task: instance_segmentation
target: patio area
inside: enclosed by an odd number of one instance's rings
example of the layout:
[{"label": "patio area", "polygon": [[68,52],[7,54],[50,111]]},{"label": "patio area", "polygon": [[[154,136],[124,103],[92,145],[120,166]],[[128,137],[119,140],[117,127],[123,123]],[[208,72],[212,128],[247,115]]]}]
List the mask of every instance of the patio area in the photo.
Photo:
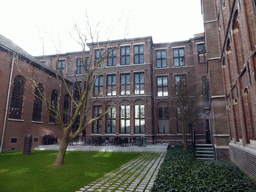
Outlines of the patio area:
[{"label": "patio area", "polygon": [[[112,152],[155,152],[159,153],[166,152],[167,150],[168,145],[167,144],[163,144],[147,145],[145,147],[133,145],[121,146],[110,145],[100,146],[86,145],[82,145],[76,144],[78,145],[69,145],[67,149],[67,151],[93,151]],[[55,144],[51,145],[40,145],[37,147],[33,149],[37,150],[59,150],[60,145],[58,144]]]}]

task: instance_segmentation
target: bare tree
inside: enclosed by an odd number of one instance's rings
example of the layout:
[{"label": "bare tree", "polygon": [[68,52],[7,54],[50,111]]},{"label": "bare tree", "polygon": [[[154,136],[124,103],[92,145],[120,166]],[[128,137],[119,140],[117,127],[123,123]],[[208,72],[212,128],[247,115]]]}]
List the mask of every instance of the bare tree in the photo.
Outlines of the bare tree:
[{"label": "bare tree", "polygon": [[175,85],[173,93],[174,93],[174,96],[171,101],[172,105],[172,111],[173,117],[175,117],[178,122],[178,130],[180,127],[183,135],[183,147],[186,151],[187,149],[187,133],[191,124],[191,127],[193,123],[199,118],[202,107],[201,109],[200,104],[200,91],[197,89],[199,88],[198,83],[193,77],[186,78],[186,76],[184,75],[177,75],[179,76],[175,76]]},{"label": "bare tree", "polygon": [[[54,69],[56,77],[59,86],[58,91],[60,92],[51,98],[49,98],[43,94],[38,80],[35,76],[31,75],[26,75],[20,69],[20,71],[30,82],[33,88],[32,90],[36,90],[35,97],[40,100],[44,103],[50,115],[52,121],[59,125],[63,132],[63,136],[57,156],[53,165],[54,167],[62,166],[64,162],[65,154],[68,144],[74,139],[91,124],[106,115],[116,104],[120,102],[119,99],[116,99],[107,110],[98,116],[90,119],[85,120],[89,110],[92,104],[91,100],[93,96],[93,92],[95,81],[99,76],[102,72],[102,67],[100,70],[99,67],[105,61],[110,53],[116,50],[120,43],[118,43],[113,47],[107,46],[111,48],[103,52],[101,52],[100,57],[95,64],[92,63],[93,59],[92,58],[93,53],[94,52],[90,51],[89,60],[88,64],[88,52],[86,52],[86,49],[88,38],[93,41],[93,36],[91,32],[89,37],[84,34],[75,26],[76,31],[78,36],[77,42],[81,45],[82,49],[82,53],[79,59],[82,63],[83,67],[83,81],[85,82],[83,88],[77,84],[66,79],[63,76],[60,72]],[[74,111],[71,115],[64,112],[64,118],[61,108],[61,103],[60,103],[63,92],[67,92],[74,107],[73,106]],[[98,46],[97,43],[91,43],[91,51],[95,48],[92,46]],[[73,127],[76,122],[79,122],[76,130],[74,132]],[[71,90],[75,90],[77,94],[75,96]],[[79,96],[79,99],[74,98]],[[58,57],[56,63],[56,65],[58,61]]]}]

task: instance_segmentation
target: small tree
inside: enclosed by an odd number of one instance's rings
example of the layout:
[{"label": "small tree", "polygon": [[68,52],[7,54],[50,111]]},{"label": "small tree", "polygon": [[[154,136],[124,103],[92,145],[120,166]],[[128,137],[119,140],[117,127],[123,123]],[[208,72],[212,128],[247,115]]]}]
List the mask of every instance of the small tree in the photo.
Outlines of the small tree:
[{"label": "small tree", "polygon": [[200,93],[198,90],[198,85],[197,87],[198,82],[193,78],[189,77],[189,81],[185,75],[178,75],[176,76],[175,77],[175,81],[174,96],[171,101],[172,105],[172,110],[173,116],[177,119],[178,123],[178,127],[181,127],[182,132],[183,136],[183,146],[186,151],[187,149],[187,133],[189,129],[189,126],[193,124],[199,117],[201,110],[200,103]]},{"label": "small tree", "polygon": [[[106,51],[101,53],[99,58],[95,64],[92,64],[92,59],[93,51],[90,51],[89,60],[89,64],[87,59],[88,55],[86,53],[87,40],[87,36],[81,33],[75,25],[75,28],[78,34],[78,41],[82,48],[82,53],[79,59],[83,66],[83,79],[85,84],[82,89],[77,83],[73,83],[63,77],[63,75],[58,71],[54,69],[56,78],[59,85],[58,89],[59,93],[49,99],[47,96],[42,93],[40,88],[39,83],[35,76],[31,75],[29,76],[20,70],[20,72],[31,82],[33,89],[31,90],[37,90],[37,94],[34,94],[36,98],[42,101],[45,105],[51,117],[52,121],[58,124],[63,131],[63,136],[58,153],[53,166],[57,167],[63,165],[66,150],[69,143],[74,139],[91,124],[104,116],[120,101],[112,102],[112,104],[105,112],[98,116],[90,119],[85,120],[89,110],[93,103],[89,101],[92,99],[95,81],[101,73],[101,69],[98,69],[102,62],[104,62],[110,53],[116,49],[120,45],[117,45]],[[62,112],[60,108],[61,104],[60,102],[63,91],[67,92],[73,104],[74,108],[74,112],[70,115]],[[97,43],[91,43],[91,50],[95,50],[93,46],[97,46]],[[77,124],[77,129],[72,131],[74,124]],[[75,90],[76,94],[72,94],[72,90]],[[92,36],[88,38],[90,38],[93,42]],[[58,62],[58,57],[55,61]]]}]

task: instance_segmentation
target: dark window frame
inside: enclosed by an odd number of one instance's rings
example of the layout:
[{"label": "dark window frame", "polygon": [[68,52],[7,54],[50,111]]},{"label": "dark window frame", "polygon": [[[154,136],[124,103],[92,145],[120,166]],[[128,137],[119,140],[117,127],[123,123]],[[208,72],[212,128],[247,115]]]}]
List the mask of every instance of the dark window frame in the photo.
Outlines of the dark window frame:
[{"label": "dark window frame", "polygon": [[[158,76],[157,79],[157,96],[160,97],[164,97],[169,95],[168,92],[168,77],[166,76]],[[165,86],[164,83],[164,79],[166,79],[167,84]],[[160,78],[162,83],[160,84],[159,85],[159,80]],[[167,93],[167,95],[164,95],[164,93]],[[162,93],[162,95],[159,94]],[[159,91],[160,89],[160,93]]]},{"label": "dark window frame", "polygon": [[[137,95],[144,95],[145,93],[145,77],[144,72],[137,72],[139,73],[134,73],[134,94]],[[138,76],[138,82],[136,82],[136,78],[137,80],[136,76]],[[136,88],[137,86],[137,90]]]},{"label": "dark window frame", "polygon": [[9,118],[12,119],[22,119],[23,113],[24,102],[25,86],[26,83],[24,78],[23,77],[19,75],[20,76],[16,76],[13,82],[12,94],[10,107]]},{"label": "dark window frame", "polygon": [[[101,118],[97,119],[97,120],[93,122],[92,127],[92,133],[102,133],[102,118]],[[102,113],[102,106],[100,105],[94,105],[93,108],[93,118],[99,117]],[[96,131],[95,131],[94,127],[95,129],[95,123],[96,125]],[[100,111],[100,107],[101,109],[101,114]],[[101,129],[100,127],[101,124]],[[96,109],[96,113],[95,111]]]},{"label": "dark window frame", "polygon": [[[51,96],[51,105],[50,107],[54,109],[52,110],[57,110],[58,104],[58,94],[57,90],[53,90]],[[55,116],[56,118],[56,113],[52,111],[50,111],[50,117],[49,122],[52,123],[56,123],[56,119],[52,116]]]},{"label": "dark window frame", "polygon": [[[166,68],[167,66],[167,54],[166,50],[156,50],[156,68]],[[163,54],[164,52],[165,54]],[[160,58],[159,56],[160,54]],[[165,57],[163,56],[165,55]]]},{"label": "dark window frame", "polygon": [[197,44],[198,59],[198,63],[206,63],[206,54],[205,43],[199,43],[201,44]]},{"label": "dark window frame", "polygon": [[64,74],[65,70],[65,60],[58,60],[57,64],[56,65],[56,71],[58,71],[62,76]]},{"label": "dark window frame", "polygon": [[[185,63],[185,48],[183,47],[181,48],[173,48],[173,57],[174,67],[179,67],[187,65]],[[176,56],[175,52],[177,51],[178,55]],[[183,50],[183,55],[180,53],[182,53],[181,50]],[[177,60],[178,62],[176,62]],[[176,64],[178,63],[178,65]]]},{"label": "dark window frame", "polygon": [[116,75],[114,74],[110,74],[112,75],[107,75],[107,96],[113,96],[117,95],[116,90]]},{"label": "dark window frame", "polygon": [[68,124],[69,120],[70,103],[70,97],[67,93],[64,97],[63,113],[63,122],[64,124]]},{"label": "dark window frame", "polygon": [[[131,118],[130,111],[131,113],[131,108],[129,104],[124,104],[120,106],[120,134],[130,134],[131,126]],[[122,120],[124,123],[124,131],[122,131]],[[124,116],[122,116],[122,107],[124,107]],[[130,125],[128,126],[127,124],[128,120]],[[128,112],[128,107],[129,109],[129,113]],[[128,113],[129,115],[128,117]]]},{"label": "dark window frame", "polygon": [[120,48],[120,65],[130,65],[130,46],[124,46]]},{"label": "dark window frame", "polygon": [[104,66],[104,62],[103,58],[104,54],[104,49],[95,49],[95,68],[97,66],[97,62],[100,60],[102,60],[102,61],[99,66],[99,67],[103,67]]},{"label": "dark window frame", "polygon": [[[164,105],[162,106],[158,106],[158,124],[161,121],[168,121],[166,120],[170,121],[170,120],[169,112],[170,110],[168,105]],[[170,133],[170,126],[169,128],[168,126],[169,129],[166,130],[166,128],[163,129],[163,132],[160,131],[160,127],[158,130],[158,133],[162,134],[165,133]],[[158,126],[159,128],[159,125]]]},{"label": "dark window frame", "polygon": [[76,67],[76,73],[77,75],[82,74],[83,74],[83,63],[81,59],[79,58],[77,58]]},{"label": "dark window frame", "polygon": [[42,84],[40,82],[35,89],[35,95],[33,107],[32,121],[38,121],[38,122],[42,121],[42,110],[43,108],[42,109],[43,100],[42,102],[43,97],[44,96],[40,95],[44,93],[44,88]]},{"label": "dark window frame", "polygon": [[[120,89],[120,94],[123,95],[130,95],[131,91],[130,93],[130,84],[131,86],[130,79],[130,74],[128,73],[124,74],[121,74],[120,77],[121,84]],[[124,93],[122,92],[123,90],[124,92]],[[124,83],[123,81],[124,78]],[[129,79],[129,81],[127,80]],[[129,78],[128,77],[129,75]]]},{"label": "dark window frame", "polygon": [[81,88],[81,82],[75,82],[74,87],[74,101],[80,101],[81,90],[82,86]]},{"label": "dark window frame", "polygon": [[[134,64],[143,64],[144,62],[144,45],[134,45]],[[136,49],[138,49],[138,52],[136,52]]]},{"label": "dark window frame", "polygon": [[[106,115],[106,128],[105,133],[108,134],[115,134],[116,132],[116,107],[112,107]],[[107,105],[107,110],[112,106],[108,105]]]},{"label": "dark window frame", "polygon": [[[145,105],[143,104],[136,104],[134,108],[134,129],[135,127],[134,132],[136,134],[145,134],[145,123],[146,125],[145,116]],[[139,126],[136,126],[136,121],[140,122],[139,123]],[[142,124],[143,120],[144,122],[144,127]],[[143,112],[142,107],[143,105],[144,110]],[[138,111],[135,110],[139,109],[139,111]],[[137,115],[136,111],[137,112],[139,113]],[[137,105],[138,107],[138,108],[136,107]],[[136,128],[137,127],[139,128]]]},{"label": "dark window frame", "polygon": [[[175,75],[174,79],[175,77],[174,81],[175,83],[175,88],[176,94],[178,94],[178,90],[180,86],[180,81],[184,82],[183,83],[183,86],[186,86],[186,75],[184,74],[178,74],[180,75]],[[179,78],[179,80],[177,81],[176,77],[177,78]]]},{"label": "dark window frame", "polygon": [[93,92],[93,96],[96,97],[103,96],[103,75],[98,76],[96,79],[95,79]]},{"label": "dark window frame", "polygon": [[116,66],[117,56],[117,49],[115,48],[109,48],[108,51],[107,67],[108,66]]}]

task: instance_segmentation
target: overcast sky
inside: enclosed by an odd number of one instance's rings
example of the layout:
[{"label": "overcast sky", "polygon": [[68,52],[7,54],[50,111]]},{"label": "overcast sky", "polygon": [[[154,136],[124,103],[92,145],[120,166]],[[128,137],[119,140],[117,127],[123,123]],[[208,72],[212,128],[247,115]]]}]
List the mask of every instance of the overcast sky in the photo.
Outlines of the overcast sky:
[{"label": "overcast sky", "polygon": [[73,28],[75,22],[82,31],[86,32],[86,13],[89,21],[94,33],[98,32],[100,41],[107,40],[152,36],[154,43],[179,41],[191,38],[197,33],[203,32],[203,24],[200,4],[200,0],[125,0],[75,0],[71,1],[47,0],[42,1],[30,0],[15,0],[9,1],[5,0],[1,4],[0,19],[1,17],[0,33],[11,40],[32,55],[53,54],[60,52],[62,53],[76,51],[81,51],[80,47],[72,37],[76,37]]}]

